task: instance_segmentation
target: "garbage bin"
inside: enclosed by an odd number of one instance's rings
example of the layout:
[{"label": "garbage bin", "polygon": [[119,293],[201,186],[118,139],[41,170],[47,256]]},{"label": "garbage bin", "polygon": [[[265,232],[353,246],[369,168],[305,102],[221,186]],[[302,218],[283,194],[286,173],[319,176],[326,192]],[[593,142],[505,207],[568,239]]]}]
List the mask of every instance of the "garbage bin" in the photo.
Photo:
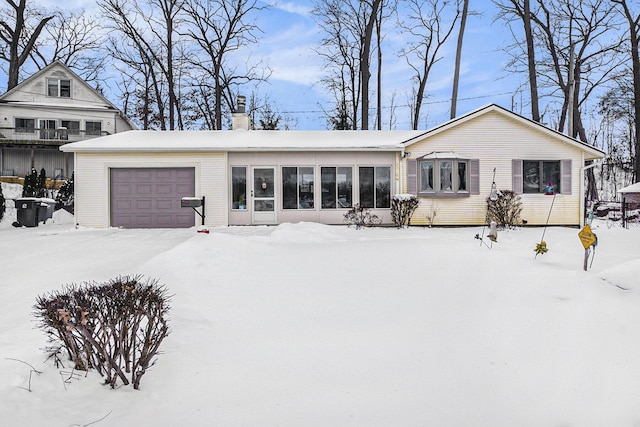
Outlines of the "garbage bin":
[{"label": "garbage bin", "polygon": [[41,198],[36,200],[39,202],[38,217],[38,221],[41,222],[46,223],[46,220],[52,218],[55,208],[56,203],[55,200],[47,198]]},{"label": "garbage bin", "polygon": [[30,227],[34,227],[38,225],[39,217],[38,219],[39,201],[35,198],[19,198],[15,200],[15,206],[17,210],[17,223],[22,226]]}]

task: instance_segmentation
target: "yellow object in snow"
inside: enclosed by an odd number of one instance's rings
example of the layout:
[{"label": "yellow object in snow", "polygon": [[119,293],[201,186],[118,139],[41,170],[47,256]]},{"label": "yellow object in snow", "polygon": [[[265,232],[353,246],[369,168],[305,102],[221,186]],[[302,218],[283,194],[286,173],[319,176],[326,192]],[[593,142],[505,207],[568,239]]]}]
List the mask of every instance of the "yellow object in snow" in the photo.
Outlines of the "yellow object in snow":
[{"label": "yellow object in snow", "polygon": [[536,252],[536,255],[541,254],[548,252],[548,249],[545,241],[541,241],[538,245],[537,243],[535,250],[534,248],[534,252]]}]

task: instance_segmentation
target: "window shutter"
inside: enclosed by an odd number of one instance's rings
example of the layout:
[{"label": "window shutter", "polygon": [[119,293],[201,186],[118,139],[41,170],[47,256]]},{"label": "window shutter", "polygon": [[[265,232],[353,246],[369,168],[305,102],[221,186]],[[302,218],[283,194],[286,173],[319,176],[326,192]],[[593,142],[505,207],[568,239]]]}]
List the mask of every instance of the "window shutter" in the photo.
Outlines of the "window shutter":
[{"label": "window shutter", "polygon": [[406,161],[407,189],[407,193],[412,194],[417,194],[417,160],[413,159],[407,159]]},{"label": "window shutter", "polygon": [[561,181],[560,185],[561,189],[560,194],[572,194],[572,159],[563,159],[561,162]]},{"label": "window shutter", "polygon": [[480,195],[479,170],[479,159],[470,159],[469,162],[469,171],[470,185],[469,190],[470,188],[470,194],[475,195]]},{"label": "window shutter", "polygon": [[523,165],[522,160],[516,159],[512,159],[512,191],[517,194],[523,194]]}]

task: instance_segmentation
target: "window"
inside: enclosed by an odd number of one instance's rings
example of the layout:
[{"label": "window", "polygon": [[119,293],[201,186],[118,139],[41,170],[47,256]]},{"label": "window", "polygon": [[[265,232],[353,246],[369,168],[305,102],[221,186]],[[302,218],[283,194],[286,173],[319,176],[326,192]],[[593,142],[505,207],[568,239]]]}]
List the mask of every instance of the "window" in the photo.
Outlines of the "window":
[{"label": "window", "polygon": [[321,167],[321,190],[322,194],[321,201],[321,208],[325,209],[348,208],[352,207],[352,178],[353,172],[351,167]]},{"label": "window", "polygon": [[314,167],[282,167],[282,174],[283,209],[314,209]]},{"label": "window", "polygon": [[69,135],[79,135],[80,133],[80,123],[79,121],[69,120],[61,120],[61,127],[66,128],[68,136]]},{"label": "window", "polygon": [[232,209],[239,210],[246,210],[246,197],[247,175],[247,167],[231,167],[232,181]]},{"label": "window", "polygon": [[95,121],[86,121],[85,124],[86,135],[102,135],[101,122]]},{"label": "window", "polygon": [[391,194],[391,167],[359,167],[359,186],[360,206],[366,208],[390,208]]},{"label": "window", "polygon": [[34,119],[15,118],[15,131],[18,133],[34,133],[35,131],[35,119]]},{"label": "window", "polygon": [[523,193],[544,193],[546,188],[549,184],[553,186],[553,191],[557,193],[561,192],[560,184],[561,182],[561,172],[560,161],[535,161],[525,160],[522,162],[523,182]]},{"label": "window", "polygon": [[429,195],[423,193],[448,193],[455,194],[460,193],[465,195],[469,193],[469,169],[468,160],[456,158],[439,158],[436,156],[428,155],[418,161],[418,172],[419,176],[418,180],[419,186],[418,190],[421,195]]},{"label": "window", "polygon": [[67,79],[48,79],[47,84],[47,96],[53,97],[70,98],[71,96],[71,81]]}]

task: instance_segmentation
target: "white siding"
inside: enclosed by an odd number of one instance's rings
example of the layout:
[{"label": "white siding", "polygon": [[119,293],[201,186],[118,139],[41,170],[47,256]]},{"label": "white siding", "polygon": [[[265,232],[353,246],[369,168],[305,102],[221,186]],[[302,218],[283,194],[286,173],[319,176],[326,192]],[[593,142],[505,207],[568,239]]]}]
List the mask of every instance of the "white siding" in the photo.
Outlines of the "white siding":
[{"label": "white siding", "polygon": [[[410,145],[406,150],[411,152],[411,159],[436,151],[452,151],[471,159],[480,159],[480,195],[454,199],[438,198],[420,198],[420,205],[412,220],[412,225],[428,224],[426,217],[432,210],[437,210],[435,225],[451,225],[456,224],[479,225],[485,223],[486,211],[486,199],[490,192],[494,167],[496,171],[495,179],[498,189],[512,190],[512,159],[539,160],[560,160],[571,159],[572,165],[571,194],[557,194],[549,222],[556,225],[578,225],[580,221],[580,176],[583,163],[583,153],[580,149],[548,135],[531,126],[527,126],[496,112],[489,112]],[[553,197],[537,194],[521,194],[523,209],[521,216],[531,224],[545,224]],[[403,184],[403,191],[407,191],[406,180]]]},{"label": "white siding", "polygon": [[[221,153],[76,153],[76,160],[75,183],[76,201],[75,210],[76,222],[82,226],[100,228],[109,227],[109,168],[116,167],[194,167],[196,178],[196,197],[205,196],[206,200],[205,224],[209,226],[221,226],[227,224],[226,177],[226,155]],[[200,224],[198,216],[195,224]]]}]

